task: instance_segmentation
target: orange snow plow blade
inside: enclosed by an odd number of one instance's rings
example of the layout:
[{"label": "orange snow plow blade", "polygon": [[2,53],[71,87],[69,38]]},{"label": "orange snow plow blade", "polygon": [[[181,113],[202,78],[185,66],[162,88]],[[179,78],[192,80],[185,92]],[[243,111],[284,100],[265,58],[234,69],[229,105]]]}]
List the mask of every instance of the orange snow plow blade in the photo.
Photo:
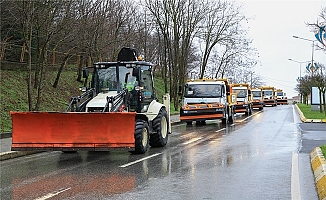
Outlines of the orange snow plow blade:
[{"label": "orange snow plow blade", "polygon": [[12,150],[68,150],[72,151],[79,150],[89,150],[93,151],[98,150],[106,150],[114,148],[126,148],[132,151],[135,147],[135,141],[134,137],[136,112],[108,112],[104,113],[80,112],[69,112],[65,113],[55,112],[14,112],[10,112],[12,119]]}]

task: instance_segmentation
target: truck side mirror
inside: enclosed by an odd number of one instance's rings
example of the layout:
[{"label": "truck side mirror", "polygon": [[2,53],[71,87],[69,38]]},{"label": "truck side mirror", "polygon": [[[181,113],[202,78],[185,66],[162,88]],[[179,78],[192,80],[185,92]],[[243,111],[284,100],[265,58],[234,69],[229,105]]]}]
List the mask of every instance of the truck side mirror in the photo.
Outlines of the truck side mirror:
[{"label": "truck side mirror", "polygon": [[226,95],[230,95],[230,86],[228,85],[226,85]]},{"label": "truck side mirror", "polygon": [[178,89],[178,95],[180,95],[181,97],[182,91],[182,86],[179,86]]},{"label": "truck side mirror", "polygon": [[83,78],[88,78],[89,74],[89,71],[87,67],[83,69]]}]

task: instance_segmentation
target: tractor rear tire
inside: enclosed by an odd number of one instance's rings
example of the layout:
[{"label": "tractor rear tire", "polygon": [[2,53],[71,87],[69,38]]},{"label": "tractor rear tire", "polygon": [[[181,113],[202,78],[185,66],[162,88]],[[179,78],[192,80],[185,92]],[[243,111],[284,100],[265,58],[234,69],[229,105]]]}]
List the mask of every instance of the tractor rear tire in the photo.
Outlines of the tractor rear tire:
[{"label": "tractor rear tire", "polygon": [[166,145],[168,140],[169,129],[169,125],[168,121],[169,121],[165,108],[161,108],[157,116],[153,120],[153,129],[154,133],[152,134],[151,134],[149,143],[151,147],[162,147]]},{"label": "tractor rear tire", "polygon": [[143,154],[148,150],[149,146],[149,127],[147,122],[143,120],[139,120],[139,118],[136,122],[135,129],[135,136],[134,134],[135,140],[135,151],[132,153],[139,154]]}]

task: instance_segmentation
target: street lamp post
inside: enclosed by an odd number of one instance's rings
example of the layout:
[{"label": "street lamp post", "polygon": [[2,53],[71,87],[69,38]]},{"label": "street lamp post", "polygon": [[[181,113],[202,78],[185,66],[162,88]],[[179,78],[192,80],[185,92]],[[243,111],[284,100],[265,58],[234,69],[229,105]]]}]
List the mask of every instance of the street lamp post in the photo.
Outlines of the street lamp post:
[{"label": "street lamp post", "polygon": [[[308,61],[303,62],[297,61],[290,58],[288,60],[295,62],[300,64],[300,71],[299,80],[299,84],[301,84],[301,82],[300,82],[302,78],[301,71],[301,69],[302,63],[307,63],[311,61]],[[300,103],[302,103],[302,96],[300,93]]]},{"label": "street lamp post", "polygon": [[[314,62],[314,42],[317,40],[312,40],[300,37],[296,36],[292,36],[295,38],[304,40],[312,42],[312,52],[311,63],[311,67],[314,67],[313,60]],[[313,70],[312,71],[313,73]]]},{"label": "street lamp post", "polygon": [[311,61],[306,61],[302,62],[294,60],[290,58],[288,60],[295,62],[300,64],[300,74],[299,79],[303,78],[302,77],[301,72],[301,64],[303,63],[307,63]]}]

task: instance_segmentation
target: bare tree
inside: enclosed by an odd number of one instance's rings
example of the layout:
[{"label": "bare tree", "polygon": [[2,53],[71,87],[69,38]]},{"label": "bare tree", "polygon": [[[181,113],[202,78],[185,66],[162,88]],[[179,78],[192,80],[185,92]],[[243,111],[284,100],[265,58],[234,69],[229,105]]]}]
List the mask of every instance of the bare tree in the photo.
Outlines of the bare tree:
[{"label": "bare tree", "polygon": [[[213,48],[219,44],[222,45],[228,45],[227,49],[233,48],[229,46],[239,42],[233,37],[243,33],[241,33],[240,25],[239,25],[241,21],[245,20],[245,17],[240,13],[239,9],[234,2],[219,0],[221,1],[208,2],[208,8],[210,8],[207,12],[205,16],[204,20],[201,21],[201,25],[199,31],[199,38],[203,41],[204,47],[202,59],[202,63],[200,67],[200,78],[204,77],[206,67],[208,63]],[[223,56],[223,60],[227,61],[230,56],[236,52],[234,52]]]},{"label": "bare tree", "polygon": [[168,67],[168,74],[170,78],[170,88],[171,98],[174,102],[174,106],[177,111],[179,105],[178,86],[184,84],[188,63],[189,53],[198,24],[203,18],[203,11],[206,5],[202,2],[198,2],[194,0],[170,0],[166,1],[154,0],[147,0],[146,5],[153,17],[163,37],[163,46],[167,51],[163,60]]}]

